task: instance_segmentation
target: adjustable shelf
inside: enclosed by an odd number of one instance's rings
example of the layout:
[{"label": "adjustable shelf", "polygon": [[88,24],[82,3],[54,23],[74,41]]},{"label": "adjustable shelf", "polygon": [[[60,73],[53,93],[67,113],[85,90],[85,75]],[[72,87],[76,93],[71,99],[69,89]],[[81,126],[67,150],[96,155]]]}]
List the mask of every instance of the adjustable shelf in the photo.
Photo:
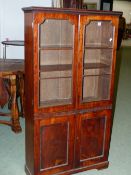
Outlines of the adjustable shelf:
[{"label": "adjustable shelf", "polygon": [[72,103],[71,99],[54,99],[56,100],[49,99],[51,100],[41,101],[40,102],[40,106],[44,106],[42,105],[47,106],[51,106],[64,105],[71,104]]},{"label": "adjustable shelf", "polygon": [[71,50],[74,48],[72,46],[64,45],[50,45],[52,46],[48,45],[46,46],[42,46],[38,49],[41,51],[42,50]]},{"label": "adjustable shelf", "polygon": [[[59,71],[63,71],[72,70],[72,65],[70,64],[58,64],[54,65],[41,65],[40,68],[40,72],[44,72]],[[108,68],[111,66],[103,63],[85,63],[84,65],[84,69],[95,69]]]},{"label": "adjustable shelf", "polygon": [[108,45],[102,44],[94,44],[88,43],[90,44],[87,44],[83,47],[86,49],[112,49],[114,48]]}]

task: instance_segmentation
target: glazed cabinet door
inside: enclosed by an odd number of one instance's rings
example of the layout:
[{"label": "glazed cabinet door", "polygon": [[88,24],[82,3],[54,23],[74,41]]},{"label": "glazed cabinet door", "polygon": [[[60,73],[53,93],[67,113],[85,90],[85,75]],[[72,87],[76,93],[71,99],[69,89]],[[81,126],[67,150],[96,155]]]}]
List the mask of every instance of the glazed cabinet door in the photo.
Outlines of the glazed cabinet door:
[{"label": "glazed cabinet door", "polygon": [[78,98],[79,107],[90,107],[104,105],[111,103],[113,94],[114,78],[115,61],[116,49],[117,24],[118,24],[117,18],[113,18],[109,16],[103,18],[102,16],[86,17],[82,16],[80,20],[80,30],[79,59],[79,63],[78,92],[79,100]]},{"label": "glazed cabinet door", "polygon": [[35,146],[36,156],[36,161],[37,173],[46,175],[52,174],[56,174],[63,171],[71,169],[73,167],[74,147],[74,116],[59,116],[55,117],[38,120],[35,125],[36,127],[35,134],[37,139],[36,140]]},{"label": "glazed cabinet door", "polygon": [[[36,53],[37,63],[37,75],[35,83],[35,100],[38,105],[37,110],[41,110],[45,112],[55,111],[61,111],[70,109],[75,107],[76,89],[76,69],[77,53],[76,55],[77,49],[77,39],[78,21],[77,17],[72,15],[58,14],[41,14],[41,16],[37,15],[36,17],[36,21],[35,25],[37,32],[34,37],[37,36],[37,45],[36,45],[38,53]],[[36,64],[34,68],[36,70]]]},{"label": "glazed cabinet door", "polygon": [[110,141],[111,125],[111,112],[109,111],[103,111],[101,112],[100,112],[80,114],[77,120],[77,127],[78,129],[76,141],[76,152],[75,150],[76,156],[76,167],[87,167],[91,165],[94,165],[98,163],[105,162],[108,160],[108,154]]}]

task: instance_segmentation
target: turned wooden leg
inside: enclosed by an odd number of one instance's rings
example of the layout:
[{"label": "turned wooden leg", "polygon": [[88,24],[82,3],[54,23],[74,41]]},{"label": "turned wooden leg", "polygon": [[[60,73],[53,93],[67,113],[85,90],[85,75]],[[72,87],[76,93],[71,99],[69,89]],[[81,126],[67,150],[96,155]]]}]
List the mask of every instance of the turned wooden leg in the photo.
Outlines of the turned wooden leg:
[{"label": "turned wooden leg", "polygon": [[22,131],[20,124],[18,111],[18,107],[16,99],[16,75],[12,75],[10,76],[11,90],[11,96],[12,100],[11,109],[11,113],[12,119],[11,117],[12,123],[12,130],[17,133]]},{"label": "turned wooden leg", "polygon": [[24,117],[24,76],[23,72],[18,72],[17,76],[18,74],[18,78],[19,86],[18,84],[19,89],[17,90],[20,92],[18,92],[20,99],[21,110],[20,115],[22,117]]}]

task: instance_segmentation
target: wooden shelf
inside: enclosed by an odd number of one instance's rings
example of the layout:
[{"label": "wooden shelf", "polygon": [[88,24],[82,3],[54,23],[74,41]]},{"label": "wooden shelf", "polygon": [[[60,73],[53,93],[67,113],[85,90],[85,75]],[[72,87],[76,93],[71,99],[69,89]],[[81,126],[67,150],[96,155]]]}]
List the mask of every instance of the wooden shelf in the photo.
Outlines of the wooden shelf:
[{"label": "wooden shelf", "polygon": [[[40,66],[40,72],[44,72],[59,71],[63,71],[72,70],[72,65],[70,64],[58,64],[54,65],[44,65]],[[106,64],[100,63],[85,63],[84,65],[84,69],[97,69],[104,68],[108,68],[111,66]]]},{"label": "wooden shelf", "polygon": [[52,100],[42,101],[40,102],[40,106],[44,106],[42,105],[47,106],[55,106],[60,105],[71,104],[72,102],[71,98],[67,99],[56,99]]},{"label": "wooden shelf", "polygon": [[84,69],[96,69],[105,68],[109,68],[110,66],[110,65],[102,63],[85,63],[84,65]]},{"label": "wooden shelf", "polygon": [[92,74],[88,75],[83,75],[83,77],[93,76],[97,77],[95,76],[110,76],[112,74]]},{"label": "wooden shelf", "polygon": [[38,80],[42,81],[40,80],[45,80],[52,79],[50,80],[57,79],[67,79],[65,78],[69,79],[67,78],[71,79],[73,77],[71,76],[58,76],[60,77],[56,76],[57,77],[53,76],[55,77],[44,77],[43,79],[43,77]]},{"label": "wooden shelf", "polygon": [[102,44],[96,44],[92,43],[94,44],[86,44],[84,48],[87,49],[113,49],[113,47],[108,46],[110,45]]},{"label": "wooden shelf", "polygon": [[110,50],[114,48],[108,47],[99,47],[95,46],[91,47],[92,46],[88,46],[84,48],[87,49],[110,49]]},{"label": "wooden shelf", "polygon": [[[71,50],[74,48],[71,46],[57,46],[53,45],[55,46],[43,46],[38,49],[40,50]],[[91,44],[93,45],[89,44],[91,45],[87,45],[83,48],[88,49],[112,49],[114,48],[104,45],[99,45],[95,44],[97,45]]]},{"label": "wooden shelf", "polygon": [[[84,97],[82,101],[85,103],[85,102],[89,102],[92,101],[90,102],[97,101],[101,100],[101,97],[95,97],[89,96],[91,97]],[[106,98],[105,100],[107,100]],[[104,100],[104,99],[103,98],[103,100]]]},{"label": "wooden shelf", "polygon": [[58,64],[54,65],[46,65],[40,66],[40,70],[41,72],[45,72],[58,71],[62,71],[71,70],[72,69],[72,65],[70,64]]},{"label": "wooden shelf", "polygon": [[72,46],[62,45],[60,46],[56,45],[48,46],[50,45],[46,46],[42,46],[38,49],[43,50],[72,50],[74,48]]}]

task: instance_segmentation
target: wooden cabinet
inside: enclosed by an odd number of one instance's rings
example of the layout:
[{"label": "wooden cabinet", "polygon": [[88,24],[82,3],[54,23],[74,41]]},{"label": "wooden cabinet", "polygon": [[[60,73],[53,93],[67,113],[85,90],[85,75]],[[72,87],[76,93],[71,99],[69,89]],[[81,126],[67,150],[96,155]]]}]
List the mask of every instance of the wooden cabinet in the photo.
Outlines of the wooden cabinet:
[{"label": "wooden cabinet", "polygon": [[29,7],[23,8],[25,15],[25,93],[26,97],[25,101],[26,137],[26,173],[32,175],[61,174],[71,174],[90,169],[99,169],[108,167],[108,157],[112,123],[112,112],[114,81],[118,27],[119,18],[120,12],[87,11],[67,9],[57,9],[37,7]]}]

